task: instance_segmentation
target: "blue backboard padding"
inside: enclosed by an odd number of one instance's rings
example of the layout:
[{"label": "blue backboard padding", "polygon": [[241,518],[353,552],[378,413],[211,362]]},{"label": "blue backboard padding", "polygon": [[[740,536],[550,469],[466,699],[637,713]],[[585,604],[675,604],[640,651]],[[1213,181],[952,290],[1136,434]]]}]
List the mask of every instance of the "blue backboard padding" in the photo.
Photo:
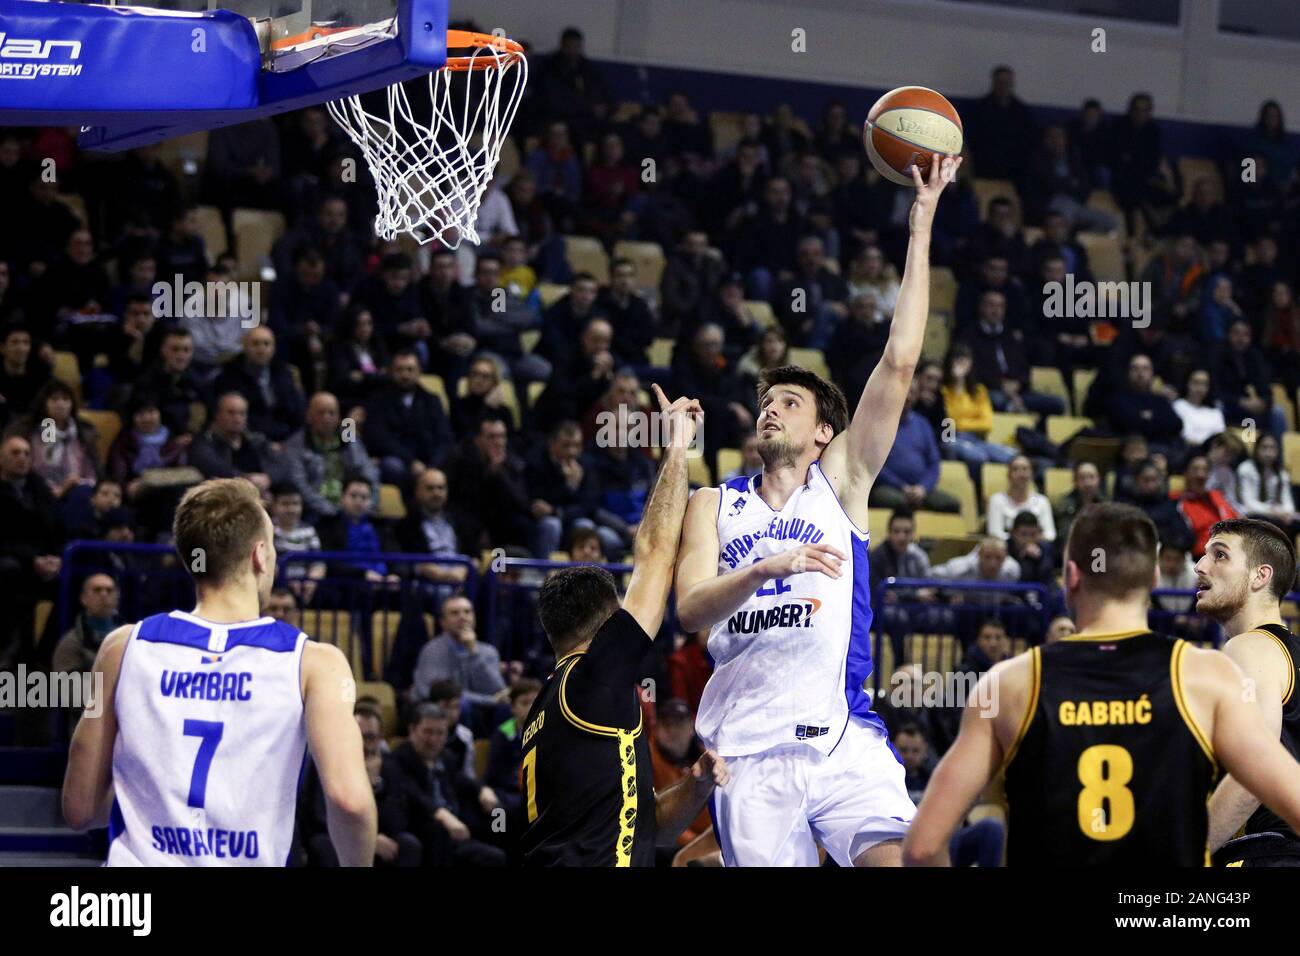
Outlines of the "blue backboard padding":
[{"label": "blue backboard padding", "polygon": [[107,6],[4,0],[0,9],[0,125],[73,125],[92,115],[148,111],[241,110],[257,107],[261,57],[255,30],[247,18],[228,11],[160,14]]},{"label": "blue backboard padding", "polygon": [[[4,86],[0,80],[0,125],[77,125],[84,128],[79,141],[82,148],[113,153],[197,131],[230,126],[416,79],[444,65],[447,55],[448,0],[398,0],[398,36],[336,56],[329,56],[291,71],[276,73],[261,70],[254,29],[246,18],[238,17],[238,31],[250,45],[242,52],[253,59],[206,61],[183,68],[159,63],[154,55],[157,44],[141,46],[140,15],[133,18],[131,45],[118,48],[114,84],[134,86],[140,99],[126,103],[97,96],[66,111],[6,102]],[[213,82],[238,76],[243,86],[239,100],[213,103],[180,91],[167,91],[168,84],[182,84],[185,71],[206,73]],[[32,3],[26,0],[0,0],[0,25],[7,21],[10,4],[49,10],[114,12],[107,8]],[[66,21],[65,13],[45,20]],[[193,19],[187,19],[187,30],[194,30]],[[212,51],[212,31],[207,40]]]}]

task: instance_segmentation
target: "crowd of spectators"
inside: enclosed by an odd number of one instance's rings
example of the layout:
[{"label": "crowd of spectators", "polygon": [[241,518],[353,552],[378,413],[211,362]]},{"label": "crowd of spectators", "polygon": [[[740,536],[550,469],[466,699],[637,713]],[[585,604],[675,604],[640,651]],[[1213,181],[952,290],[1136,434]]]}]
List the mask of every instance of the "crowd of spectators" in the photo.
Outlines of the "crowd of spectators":
[{"label": "crowd of spectators", "polygon": [[[244,476],[264,493],[281,552],[355,552],[348,562],[286,564],[281,612],[311,605],[325,576],[353,576],[381,589],[419,585],[438,619],[428,643],[414,649],[398,691],[409,710],[406,745],[381,754],[371,711],[359,710],[373,780],[397,798],[380,812],[384,861],[501,862],[510,850],[491,838],[492,810],[518,811],[508,785],[522,707],[543,667],[502,658],[461,591],[467,569],[436,559],[485,553],[616,561],[628,551],[655,471],[651,452],[596,441],[601,414],[640,411],[650,380],[699,398],[707,411],[706,462],[718,480],[717,450],[738,448],[752,471],[756,376],[800,349],[816,349],[853,402],[885,347],[906,249],[909,195],[872,171],[846,104],[832,100],[811,125],[786,108],[741,117],[739,138],[721,145],[687,93],[621,108],[574,30],[542,57],[512,138],[520,163],[489,186],[479,219],[480,245],[412,250],[374,238],[372,187],[346,170],[365,166],[319,107],[210,134],[202,177],[179,178],[150,146],[111,162],[77,152],[68,130],[0,130],[0,448],[0,661],[82,668],[118,614],[111,574],[77,579],[82,608],[70,633],[32,636],[35,602],[56,598],[64,544],[75,539],[169,543],[171,513],[185,488],[204,478]],[[939,204],[931,260],[957,279],[946,350],[918,368],[894,448],[872,492],[872,505],[896,511],[871,557],[880,624],[893,638],[916,628],[908,607],[928,606],[927,629],[952,628],[949,601],[935,589],[884,595],[887,576],[1055,585],[1068,524],[1085,504],[1114,497],[1143,507],[1162,532],[1162,580],[1182,587],[1215,519],[1258,514],[1300,533],[1281,439],[1288,422],[1273,385],[1293,399],[1300,381],[1300,192],[1296,144],[1271,100],[1223,165],[1231,173],[1253,158],[1259,175],[1183,183],[1148,94],[1137,93],[1117,117],[1089,99],[1068,122],[1046,122],[1017,96],[1013,71],[999,66],[987,95],[963,104],[967,167]],[[236,250],[205,247],[194,205],[279,211],[289,224],[263,268],[263,315],[156,314],[154,283],[237,279]],[[1094,277],[1082,235],[1124,228],[1132,278],[1151,284],[1148,323],[1047,317],[1045,282]],[[1084,434],[1124,439],[1113,469],[1081,460],[1068,495],[1050,501],[1041,490],[1043,469],[1071,460],[1045,437],[1044,417],[1069,411],[1067,398],[1034,389],[1032,367],[1096,370],[1087,394],[1071,395],[1096,426]],[[912,513],[960,509],[938,480],[944,459],[965,463],[984,507],[987,538],[933,567],[916,537]],[[667,259],[658,285],[643,287],[634,261],[613,256],[605,283],[567,261],[564,235],[659,242]],[[678,635],[658,666],[689,716],[710,669],[700,635]],[[465,728],[494,741],[491,782],[440,757]],[[1010,652],[981,625],[970,628],[962,665],[976,670]],[[688,764],[691,743],[675,732],[676,706],[664,721],[657,775]],[[996,412],[1030,413],[1038,422],[1012,447],[989,438]],[[380,517],[381,487],[393,485],[405,498],[405,518]],[[1006,489],[983,495],[984,464],[1007,465]],[[122,427],[105,449],[92,417],[115,411]],[[1012,184],[981,210],[973,177]],[[428,555],[429,563],[390,569],[382,552]],[[436,835],[410,821],[418,806],[435,805]],[[328,863],[318,832],[304,834],[306,854]],[[941,753],[944,741],[910,719],[925,735],[918,753]],[[1088,204],[1095,189],[1109,190],[1119,212]],[[41,158],[60,156],[57,185],[42,175]],[[652,344],[673,339],[671,359],[655,363]],[[79,384],[67,375],[66,355],[77,357]],[[82,197],[84,220],[59,194]],[[544,305],[543,287],[568,287]]]}]

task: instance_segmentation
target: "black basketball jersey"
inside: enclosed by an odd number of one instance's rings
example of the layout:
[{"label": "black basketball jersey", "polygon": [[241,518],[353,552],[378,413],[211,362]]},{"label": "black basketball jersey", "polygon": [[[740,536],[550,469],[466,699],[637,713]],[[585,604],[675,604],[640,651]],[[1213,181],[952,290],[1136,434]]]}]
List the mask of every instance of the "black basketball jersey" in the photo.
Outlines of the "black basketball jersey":
[{"label": "black basketball jersey", "polygon": [[654,866],[655,810],[650,751],[644,727],[637,683],[641,661],[652,642],[629,612],[620,609],[600,628],[587,650],[561,658],[527,716],[523,733],[522,787],[526,802],[528,826],[521,841],[526,865],[599,866]]},{"label": "black basketball jersey", "polygon": [[[1265,624],[1253,629],[1266,634],[1278,642],[1288,659],[1289,675],[1284,691],[1280,740],[1287,751],[1295,758],[1300,759],[1300,700],[1295,692],[1300,673],[1297,669],[1297,664],[1300,660],[1300,642],[1285,626],[1277,624]],[[1294,840],[1298,838],[1282,818],[1261,804],[1247,821],[1243,831],[1246,835],[1269,832],[1280,833]]]},{"label": "black basketball jersey", "polygon": [[1218,774],[1210,743],[1191,716],[1184,699],[1180,669],[1187,643],[1147,631],[1070,639],[1032,650],[1033,685],[1027,714],[1005,764],[1005,787],[1008,804],[1008,866],[1207,866],[1208,801]]}]

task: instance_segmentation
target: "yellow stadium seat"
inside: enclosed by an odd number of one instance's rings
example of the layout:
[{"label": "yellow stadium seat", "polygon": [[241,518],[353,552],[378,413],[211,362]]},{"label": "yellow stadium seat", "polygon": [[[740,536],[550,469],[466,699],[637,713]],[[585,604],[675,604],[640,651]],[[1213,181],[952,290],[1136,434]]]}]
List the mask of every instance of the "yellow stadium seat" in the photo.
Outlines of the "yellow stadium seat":
[{"label": "yellow stadium seat", "polygon": [[914,514],[916,536],[920,538],[952,537],[965,535],[968,530],[963,515],[924,510],[917,510]]},{"label": "yellow stadium seat", "polygon": [[541,381],[533,381],[528,383],[527,397],[528,403],[530,408],[535,406],[537,401],[546,388],[548,383]]},{"label": "yellow stadium seat", "polygon": [[673,353],[675,345],[675,340],[670,338],[654,338],[648,350],[648,357],[650,366],[667,368],[671,366]]},{"label": "yellow stadium seat", "polygon": [[569,286],[543,282],[538,284],[537,289],[541,303],[543,308],[548,308],[557,301],[567,295],[569,291]]},{"label": "yellow stadium seat", "polygon": [[1053,467],[1045,469],[1044,478],[1044,494],[1053,502],[1073,490],[1073,469],[1069,468]]},{"label": "yellow stadium seat", "polygon": [[522,159],[517,145],[512,137],[505,137],[501,147],[500,159],[497,164],[495,175],[503,182],[508,182],[512,180],[522,166]]},{"label": "yellow stadium seat", "polygon": [[[819,349],[807,348],[789,348],[789,359],[790,363],[815,373],[824,379],[829,380],[830,376],[829,369],[823,352]],[[850,397],[850,404],[856,400]]]},{"label": "yellow stadium seat", "polygon": [[1020,201],[1015,185],[1009,180],[974,178],[972,185],[979,208],[980,217],[982,221],[987,219],[989,207],[993,200],[999,198],[1006,198],[1012,204],[1014,220],[1018,223],[1022,222]]},{"label": "yellow stadium seat", "polygon": [[239,278],[245,280],[260,280],[262,268],[269,260],[274,243],[284,234],[286,227],[285,217],[281,213],[262,210],[235,209],[232,215],[232,227],[237,255]]},{"label": "yellow stadium seat", "polygon": [[37,601],[34,610],[33,632],[34,638],[34,644],[40,641],[54,607],[54,602],[50,600]]},{"label": "yellow stadium seat", "polygon": [[1074,393],[1074,411],[1076,415],[1082,415],[1084,402],[1088,391],[1096,377],[1097,369],[1074,368],[1072,376]]},{"label": "yellow stadium seat", "polygon": [[357,681],[356,686],[356,694],[358,702],[364,698],[373,698],[376,702],[380,711],[382,731],[386,737],[396,734],[398,723],[398,714],[395,689],[385,681]]},{"label": "yellow stadium seat", "polygon": [[76,394],[79,404],[81,400],[81,389],[82,377],[77,356],[73,353],[69,352],[55,351],[52,372],[54,378],[69,387]]},{"label": "yellow stadium seat", "polygon": [[1181,494],[1185,489],[1185,479],[1183,475],[1179,474],[1174,474],[1169,476],[1168,482],[1169,486],[1169,491],[1173,494]]},{"label": "yellow stadium seat", "polygon": [[[188,178],[197,177],[206,165],[209,145],[209,133],[207,130],[167,139],[159,144],[160,160],[178,181],[183,182]],[[209,249],[210,255],[214,251]]]},{"label": "yellow stadium seat", "polygon": [[621,124],[626,123],[640,115],[643,111],[643,105],[636,101],[626,100],[620,102],[612,116],[611,121],[616,124]]},{"label": "yellow stadium seat", "polygon": [[1084,428],[1092,427],[1094,423],[1091,419],[1083,417],[1062,415],[1047,417],[1047,434],[1050,441],[1058,445],[1063,444]]},{"label": "yellow stadium seat", "polygon": [[484,779],[487,773],[490,757],[491,739],[479,738],[474,741],[474,770],[476,778],[480,781]]},{"label": "yellow stadium seat", "polygon": [[84,227],[89,224],[89,219],[85,200],[81,195],[74,193],[58,193],[54,198],[69,209]]},{"label": "yellow stadium seat", "polygon": [[1125,217],[1123,211],[1116,202],[1112,194],[1107,190],[1094,190],[1089,196],[1086,204],[1089,208],[1110,214],[1114,217],[1118,225],[1117,230],[1122,240],[1126,232]]},{"label": "yellow stadium seat", "polygon": [[217,257],[229,249],[229,240],[226,225],[219,209],[211,206],[201,206],[196,208],[196,215],[198,226],[198,231],[204,242],[209,260],[215,261]]},{"label": "yellow stadium seat", "polygon": [[1031,247],[1044,238],[1045,232],[1042,227],[1025,226],[1021,231],[1026,246]]},{"label": "yellow stadium seat", "polygon": [[1283,434],[1282,446],[1283,450],[1283,457],[1286,469],[1290,472],[1293,482],[1300,473],[1300,433],[1293,431],[1288,431]]},{"label": "yellow stadium seat", "polygon": [[953,635],[945,634],[911,634],[904,639],[904,663],[919,663],[925,672],[949,673],[953,671],[962,658],[961,646]]},{"label": "yellow stadium seat", "polygon": [[1128,280],[1122,244],[1117,234],[1078,233],[1077,239],[1087,253],[1090,267],[1096,279],[1102,282],[1120,282]]},{"label": "yellow stadium seat", "polygon": [[107,461],[109,451],[122,426],[121,418],[116,412],[82,409],[80,413],[81,417],[94,426],[97,433],[97,451],[99,464],[103,466]]},{"label": "yellow stadium seat", "polygon": [[893,510],[888,508],[869,508],[868,517],[868,534],[873,545],[884,542],[888,535],[888,523]]},{"label": "yellow stadium seat", "polygon": [[566,258],[574,273],[586,272],[592,275],[600,285],[608,284],[609,279],[609,259],[601,243],[596,239],[584,236],[563,236]]},{"label": "yellow stadium seat", "polygon": [[985,506],[993,494],[1000,491],[1006,491],[1008,486],[1008,465],[994,462],[984,462],[981,467],[981,483]]},{"label": "yellow stadium seat", "polygon": [[530,353],[535,349],[541,338],[541,330],[535,329],[520,332],[520,341],[524,352]]},{"label": "yellow stadium seat", "polygon": [[931,539],[928,543],[928,549],[929,559],[932,567],[943,563],[953,558],[969,554],[982,539],[979,535],[966,534],[961,536],[939,537]]},{"label": "yellow stadium seat", "polygon": [[993,424],[987,437],[988,441],[1010,447],[1017,447],[1015,436],[1017,429],[1021,427],[1034,428],[1036,421],[1036,416],[1028,413],[1002,413],[994,412],[993,417]]},{"label": "yellow stadium seat", "polygon": [[745,309],[758,321],[764,330],[777,326],[778,321],[772,308],[768,302],[760,300],[746,300],[743,304]]},{"label": "yellow stadium seat", "polygon": [[922,358],[941,362],[947,353],[951,339],[950,320],[949,314],[945,312],[932,312],[927,323],[922,348]]},{"label": "yellow stadium seat", "polygon": [[402,497],[401,489],[397,485],[383,484],[380,488],[379,503],[375,514],[381,518],[399,520],[405,517],[406,509]]},{"label": "yellow stadium seat", "polygon": [[1032,367],[1031,372],[1031,379],[1030,386],[1032,391],[1057,397],[1063,401],[1068,409],[1070,405],[1070,396],[1062,373],[1059,368],[1051,367]]},{"label": "yellow stadium seat", "polygon": [[930,281],[930,309],[950,313],[954,310],[958,289],[958,285],[953,270],[946,267],[936,267],[931,270]]},{"label": "yellow stadium seat", "polygon": [[743,454],[740,449],[724,448],[718,451],[717,465],[720,478],[740,469],[743,463]]},{"label": "yellow stadium seat", "polygon": [[666,259],[663,249],[657,242],[622,240],[615,244],[613,252],[614,258],[625,258],[630,260],[636,268],[638,288],[644,290],[650,289],[657,290],[666,264]]},{"label": "yellow stadium seat", "polygon": [[688,481],[693,485],[703,487],[712,485],[712,480],[707,463],[701,454],[687,457]]},{"label": "yellow stadium seat", "polygon": [[450,407],[449,399],[445,384],[441,376],[433,374],[422,374],[419,380],[421,386],[427,391],[439,397],[443,404],[444,410],[448,410]]},{"label": "yellow stadium seat", "polygon": [[1286,420],[1288,430],[1294,431],[1296,427],[1296,411],[1291,397],[1287,392],[1286,387],[1279,383],[1273,383],[1272,388],[1273,403],[1283,410]]},{"label": "yellow stadium seat", "polygon": [[[500,386],[502,399],[504,406],[511,414],[515,428],[520,428],[522,419],[518,398],[513,382],[508,379],[501,379]],[[468,379],[463,377],[457,383],[457,395],[462,398],[468,394]]]},{"label": "yellow stadium seat", "polygon": [[897,666],[895,661],[892,642],[887,635],[877,633],[877,639],[873,643],[873,671],[864,681],[864,689],[870,693],[878,680],[881,690],[887,695],[892,687],[891,678]]},{"label": "yellow stadium seat", "polygon": [[322,643],[336,645],[349,661],[356,676],[361,676],[358,650],[353,639],[351,614],[344,610],[307,608],[301,612],[301,629],[310,637]]},{"label": "yellow stadium seat", "polygon": [[[394,647],[396,636],[402,620],[402,612],[395,609],[372,611],[371,622],[371,659],[372,667],[378,674],[382,674],[384,666]],[[426,634],[432,638],[436,633],[436,626],[432,614],[425,613],[423,617]]]},{"label": "yellow stadium seat", "polygon": [[744,114],[739,112],[730,112],[714,111],[709,114],[709,122],[712,134],[715,154],[720,155],[729,151],[738,144],[743,137]]},{"label": "yellow stadium seat", "polygon": [[964,462],[953,460],[940,461],[940,475],[937,488],[957,498],[960,503],[960,514],[965,524],[965,532],[969,533],[979,529],[979,508],[974,484],[971,479],[968,467]]}]

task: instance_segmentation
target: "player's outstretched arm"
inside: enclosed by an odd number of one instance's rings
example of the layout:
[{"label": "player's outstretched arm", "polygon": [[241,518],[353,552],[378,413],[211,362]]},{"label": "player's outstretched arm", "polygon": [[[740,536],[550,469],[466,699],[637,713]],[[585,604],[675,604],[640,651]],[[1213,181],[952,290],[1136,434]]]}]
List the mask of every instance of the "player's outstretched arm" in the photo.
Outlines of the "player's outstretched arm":
[{"label": "player's outstretched arm", "polygon": [[996,667],[981,678],[973,700],[965,708],[958,737],[938,765],[932,775],[917,813],[904,839],[902,851],[904,866],[946,866],[950,864],[948,850],[952,836],[998,771],[1004,756],[995,724],[1000,708],[990,708],[983,702],[996,700],[1000,690],[1005,690],[1006,679],[1019,665],[1017,659]]},{"label": "player's outstretched arm", "polygon": [[822,456],[822,467],[844,502],[861,500],[864,518],[868,491],[891,450],[910,384],[921,355],[929,309],[930,266],[929,257],[932,224],[940,194],[961,165],[961,159],[946,159],[934,154],[927,181],[913,168],[916,197],[909,216],[910,237],[903,276],[885,351],[866,384],[848,428],[833,439]]},{"label": "player's outstretched arm", "polygon": [[671,846],[699,814],[716,786],[726,786],[730,777],[725,761],[714,752],[706,750],[683,778],[662,791],[656,791],[656,844],[660,846]]},{"label": "player's outstretched arm", "polygon": [[1278,814],[1294,829],[1300,828],[1300,766],[1281,744],[1277,730],[1268,727],[1258,706],[1245,698],[1242,670],[1229,658],[1220,652],[1188,648],[1183,660],[1184,680],[1193,714],[1203,721],[1207,711],[1213,715],[1209,734],[1213,751],[1222,767],[1258,800]]},{"label": "player's outstretched arm", "polygon": [[633,548],[633,569],[623,606],[652,639],[661,626],[677,558],[688,495],[686,454],[703,419],[703,411],[696,399],[682,398],[670,403],[658,385],[652,385],[653,390],[668,426],[668,440],[664,449],[659,474],[645,507]]},{"label": "player's outstretched arm", "polygon": [[683,631],[693,632],[709,628],[733,614],[754,592],[771,580],[808,572],[822,573],[832,577],[841,576],[840,564],[846,556],[836,548],[821,544],[799,546],[722,574],[718,573],[719,538],[717,532],[717,517],[720,492],[716,489],[701,489],[691,497],[687,510],[676,574],[676,594],[678,619]]},{"label": "player's outstretched arm", "polygon": [[94,663],[91,697],[73,734],[62,794],[62,808],[66,822],[75,830],[86,830],[106,826],[111,812],[112,796],[112,759],[117,730],[117,720],[114,708],[115,691],[123,655],[132,628],[129,624],[112,631],[102,643]]},{"label": "player's outstretched arm", "polygon": [[308,642],[303,651],[303,689],[308,745],[319,776],[326,800],[329,835],[342,866],[368,867],[373,865],[377,835],[377,811],[372,788],[365,768],[363,746],[359,728],[353,716],[355,685],[349,663],[335,646]]},{"label": "player's outstretched arm", "polygon": [[[1285,675],[1291,664],[1273,638],[1261,633],[1249,632],[1237,636],[1228,641],[1223,650],[1241,669],[1250,691],[1247,697],[1253,697],[1269,732],[1275,740],[1280,736],[1282,717],[1282,698],[1285,692]],[[1220,783],[1210,801],[1209,847],[1214,850],[1230,839],[1246,822],[1259,805],[1259,801],[1232,776],[1227,776]]]}]

